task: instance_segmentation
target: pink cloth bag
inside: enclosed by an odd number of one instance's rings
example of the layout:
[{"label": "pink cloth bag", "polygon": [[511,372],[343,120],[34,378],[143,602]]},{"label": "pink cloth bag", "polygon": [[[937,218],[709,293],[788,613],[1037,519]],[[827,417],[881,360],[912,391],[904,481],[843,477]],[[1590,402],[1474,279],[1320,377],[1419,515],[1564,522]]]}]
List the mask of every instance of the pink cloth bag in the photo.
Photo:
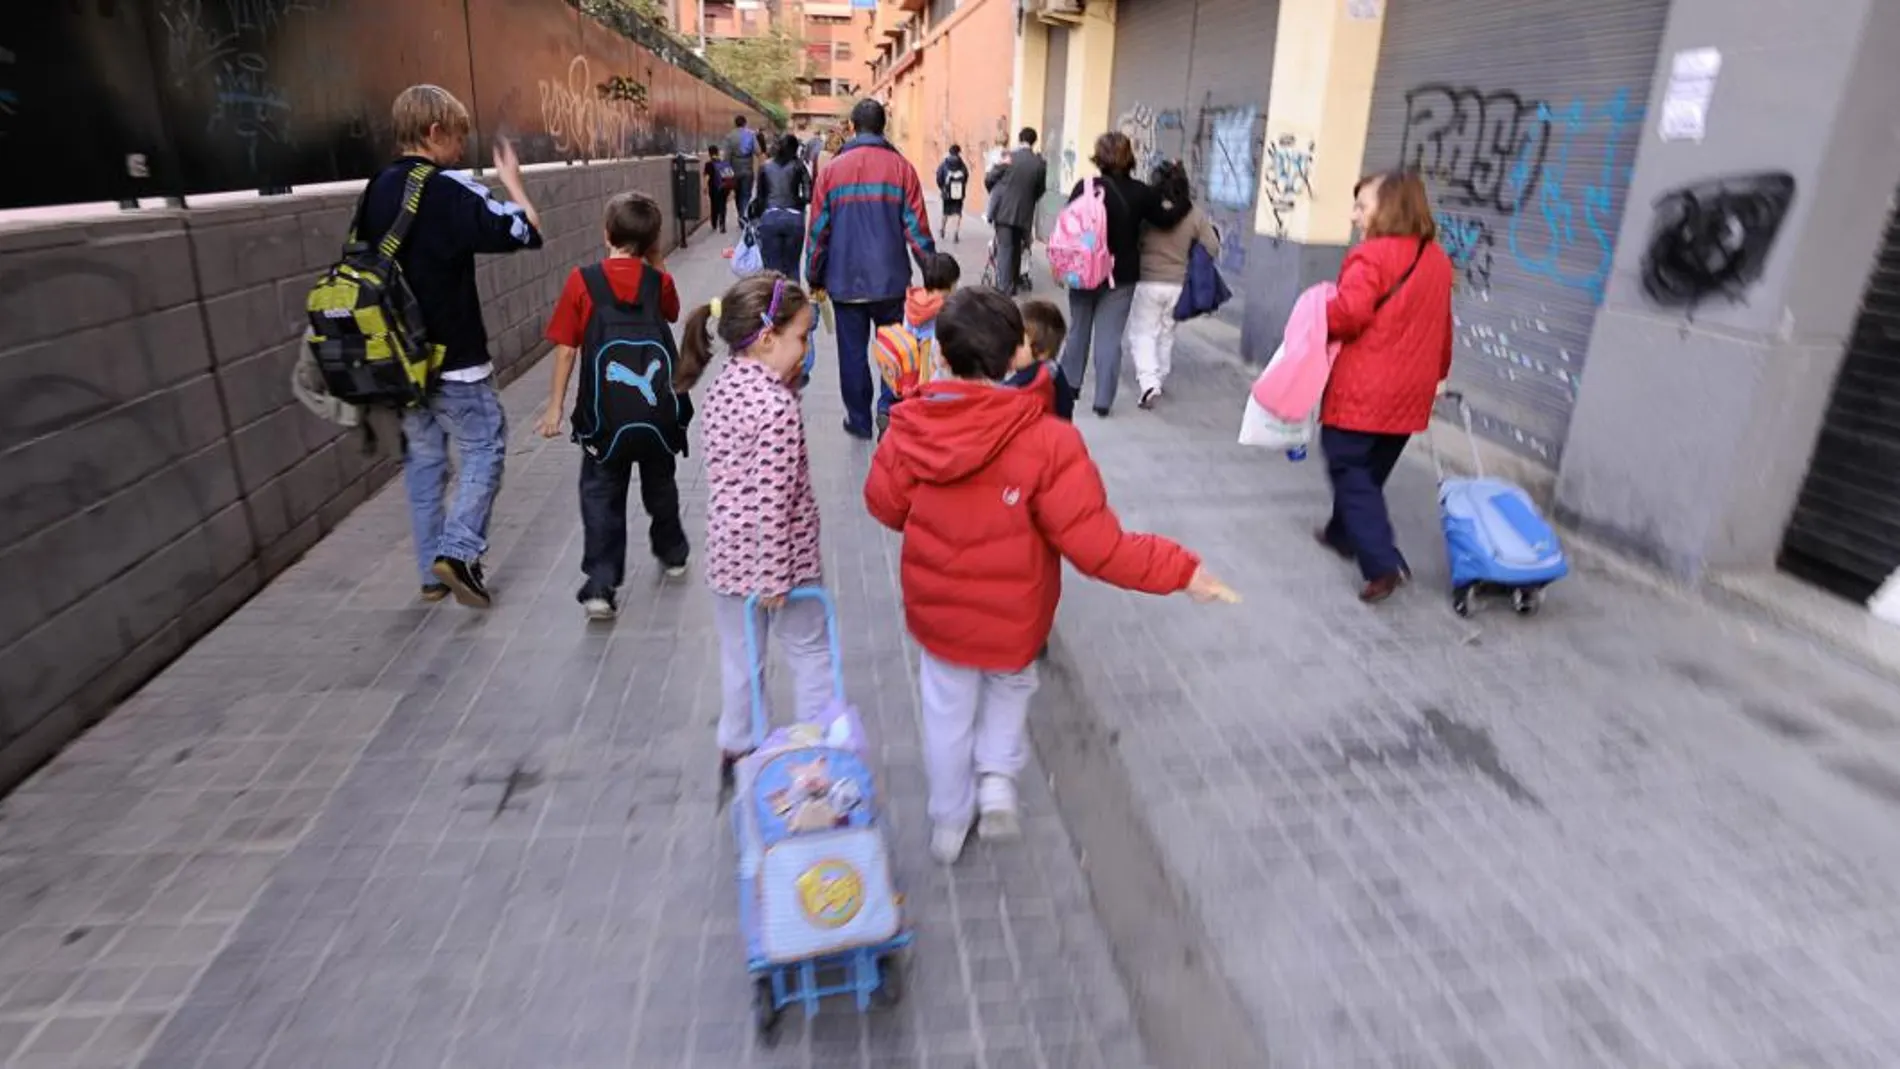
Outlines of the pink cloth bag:
[{"label": "pink cloth bag", "polygon": [[1327,306],[1338,290],[1332,282],[1322,282],[1309,287],[1297,300],[1288,321],[1280,350],[1261,373],[1251,388],[1251,395],[1255,402],[1276,418],[1290,422],[1303,421],[1310,417],[1322,399],[1333,362],[1340,349],[1339,343],[1328,343]]}]

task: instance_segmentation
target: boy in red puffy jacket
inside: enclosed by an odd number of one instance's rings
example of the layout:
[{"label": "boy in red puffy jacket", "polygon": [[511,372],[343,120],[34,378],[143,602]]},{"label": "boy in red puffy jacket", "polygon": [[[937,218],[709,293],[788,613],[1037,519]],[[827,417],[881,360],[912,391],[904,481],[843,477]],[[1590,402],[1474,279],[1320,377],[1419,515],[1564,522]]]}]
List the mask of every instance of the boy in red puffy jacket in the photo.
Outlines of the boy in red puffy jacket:
[{"label": "boy in red puffy jacket", "polygon": [[951,378],[934,380],[892,413],[890,430],[877,449],[865,489],[866,507],[881,524],[903,533],[901,572],[907,625],[923,651],[920,672],[932,855],[947,865],[958,859],[973,822],[984,839],[1011,839],[1020,833],[1014,780],[1026,761],[1025,716],[1038,682],[1035,661],[1052,628],[1065,556],[1084,574],[1120,587],[1158,595],[1186,591],[1200,601],[1236,600],[1232,592],[1201,568],[1197,556],[1161,536],[1125,533],[1108,505],[1100,476],[1074,426],[1053,417],[1048,376],[1024,390],[1000,387],[1024,347],[1024,321],[1014,301],[987,287],[958,291],[947,300],[937,322],[938,346]]}]

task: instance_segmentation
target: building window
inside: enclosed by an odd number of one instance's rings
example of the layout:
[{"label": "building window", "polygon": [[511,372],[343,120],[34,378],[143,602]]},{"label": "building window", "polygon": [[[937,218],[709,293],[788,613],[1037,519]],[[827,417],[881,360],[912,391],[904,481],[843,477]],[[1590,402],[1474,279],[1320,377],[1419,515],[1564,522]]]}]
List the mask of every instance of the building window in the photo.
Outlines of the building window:
[{"label": "building window", "polygon": [[839,41],[834,43],[833,50],[833,58],[837,60],[849,60],[851,57],[851,48],[849,43],[844,41]]}]

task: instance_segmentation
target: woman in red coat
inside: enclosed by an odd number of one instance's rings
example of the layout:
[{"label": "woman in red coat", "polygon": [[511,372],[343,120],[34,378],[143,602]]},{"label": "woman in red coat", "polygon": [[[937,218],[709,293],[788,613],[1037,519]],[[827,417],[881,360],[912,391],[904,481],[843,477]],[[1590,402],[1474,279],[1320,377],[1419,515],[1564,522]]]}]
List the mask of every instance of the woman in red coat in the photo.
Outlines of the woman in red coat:
[{"label": "woman in red coat", "polygon": [[1382,489],[1410,436],[1428,429],[1436,395],[1451,368],[1453,265],[1435,240],[1436,230],[1423,183],[1416,174],[1393,172],[1363,178],[1356,188],[1352,219],[1365,238],[1347,254],[1328,314],[1329,338],[1341,344],[1322,402],[1320,439],[1334,493],[1332,517],[1315,537],[1342,556],[1358,561],[1365,582],[1360,599],[1371,604],[1384,600],[1409,578],[1409,569],[1395,542]]}]

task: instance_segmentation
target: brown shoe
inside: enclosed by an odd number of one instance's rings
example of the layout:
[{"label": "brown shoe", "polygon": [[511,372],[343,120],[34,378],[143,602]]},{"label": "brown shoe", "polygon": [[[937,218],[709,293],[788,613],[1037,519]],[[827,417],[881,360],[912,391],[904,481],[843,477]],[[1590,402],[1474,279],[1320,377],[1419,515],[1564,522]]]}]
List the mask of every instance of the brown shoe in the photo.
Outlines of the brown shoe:
[{"label": "brown shoe", "polygon": [[1320,527],[1313,530],[1313,536],[1316,542],[1344,560],[1354,560],[1354,553],[1349,549],[1341,546],[1330,539],[1324,527]]},{"label": "brown shoe", "polygon": [[1359,595],[1361,601],[1368,604],[1374,604],[1384,601],[1393,595],[1406,580],[1406,575],[1402,571],[1368,581]]}]

